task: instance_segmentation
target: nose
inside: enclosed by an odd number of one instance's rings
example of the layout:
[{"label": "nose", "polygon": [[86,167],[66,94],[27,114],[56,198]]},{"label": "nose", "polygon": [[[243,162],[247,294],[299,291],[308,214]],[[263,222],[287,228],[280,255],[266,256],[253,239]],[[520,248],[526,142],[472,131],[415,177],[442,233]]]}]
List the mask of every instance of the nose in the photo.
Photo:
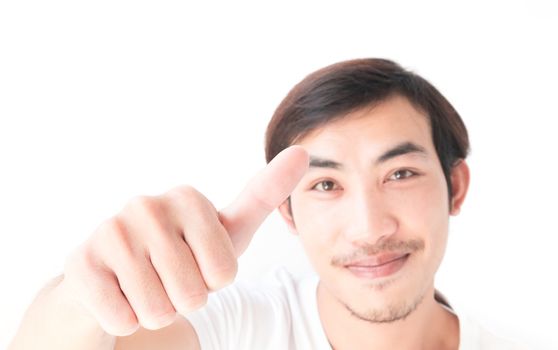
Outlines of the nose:
[{"label": "nose", "polygon": [[399,223],[389,203],[383,198],[381,194],[370,191],[359,191],[346,198],[347,202],[348,222],[346,227],[345,234],[346,239],[357,246],[374,244],[388,238],[397,232]]}]

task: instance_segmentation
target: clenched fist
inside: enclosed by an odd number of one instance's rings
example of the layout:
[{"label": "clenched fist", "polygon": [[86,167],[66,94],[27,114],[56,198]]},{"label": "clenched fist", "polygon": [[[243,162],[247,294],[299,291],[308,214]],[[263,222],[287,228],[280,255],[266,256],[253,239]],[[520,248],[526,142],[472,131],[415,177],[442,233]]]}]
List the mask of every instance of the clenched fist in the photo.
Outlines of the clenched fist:
[{"label": "clenched fist", "polygon": [[206,303],[208,292],[217,290],[227,285],[234,279],[237,269],[237,259],[247,247],[253,234],[267,216],[288,197],[308,168],[308,155],[300,146],[293,146],[280,153],[262,172],[252,179],[236,200],[226,208],[219,211],[200,193],[191,187],[178,187],[160,196],[150,197],[139,197],[129,202],[122,211],[102,224],[90,238],[71,254],[66,263],[63,280],[59,286],[67,297],[80,306],[86,314],[91,315],[108,334],[119,336],[129,335],[141,326],[148,329],[159,329],[173,322],[177,312],[184,314],[202,306]]}]

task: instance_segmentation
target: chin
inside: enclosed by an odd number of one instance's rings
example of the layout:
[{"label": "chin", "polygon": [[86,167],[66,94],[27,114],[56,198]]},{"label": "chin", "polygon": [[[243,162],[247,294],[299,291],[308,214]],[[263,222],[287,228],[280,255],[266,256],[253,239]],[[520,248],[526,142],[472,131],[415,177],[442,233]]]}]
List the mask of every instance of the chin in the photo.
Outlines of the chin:
[{"label": "chin", "polygon": [[[349,303],[344,303],[346,309],[355,317],[361,320],[374,323],[390,323],[400,321],[405,319],[414,312],[424,299],[427,290],[420,291],[422,293],[417,293],[415,288],[414,293],[399,293],[396,291],[390,292],[388,287],[383,287],[382,295],[368,295],[363,298],[357,304],[354,299]],[[375,302],[371,303],[372,299]]]},{"label": "chin", "polygon": [[426,282],[428,279],[421,274],[399,271],[403,273],[384,278],[368,280],[357,279],[355,284],[355,278],[351,277],[351,283],[343,284],[345,290],[341,292],[346,297],[344,305],[353,314],[359,318],[369,320],[375,320],[382,323],[393,322],[402,319],[404,319],[416,309],[424,299],[430,288],[431,284]]}]

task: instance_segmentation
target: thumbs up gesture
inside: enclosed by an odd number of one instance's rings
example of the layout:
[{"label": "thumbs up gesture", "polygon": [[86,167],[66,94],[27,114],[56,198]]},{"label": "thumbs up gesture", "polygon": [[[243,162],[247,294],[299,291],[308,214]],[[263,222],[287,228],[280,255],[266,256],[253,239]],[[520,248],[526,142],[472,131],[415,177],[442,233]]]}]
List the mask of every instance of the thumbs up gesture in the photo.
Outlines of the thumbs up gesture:
[{"label": "thumbs up gesture", "polygon": [[119,336],[132,334],[141,326],[148,329],[158,329],[173,323],[177,312],[184,314],[192,311],[206,304],[208,292],[221,289],[233,280],[237,271],[237,259],[247,247],[253,235],[266,217],[288,197],[308,168],[308,155],[300,146],[292,146],[282,152],[251,180],[233,203],[219,211],[200,193],[191,187],[178,187],[160,196],[150,197],[139,197],[129,202],[122,211],[102,224],[66,261],[62,285],[67,296],[80,305],[109,334]]}]

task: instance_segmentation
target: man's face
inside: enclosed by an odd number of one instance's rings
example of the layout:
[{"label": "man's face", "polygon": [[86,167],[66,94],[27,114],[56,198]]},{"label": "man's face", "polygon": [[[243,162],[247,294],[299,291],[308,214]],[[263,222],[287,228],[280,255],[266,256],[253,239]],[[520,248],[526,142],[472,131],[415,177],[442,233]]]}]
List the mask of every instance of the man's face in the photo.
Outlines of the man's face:
[{"label": "man's face", "polygon": [[373,321],[391,321],[402,318],[411,312],[433,286],[434,275],[444,254],[447,239],[449,208],[447,186],[441,166],[435,151],[427,118],[402,97],[394,97],[372,108],[365,108],[315,130],[296,143],[305,147],[311,157],[310,169],[291,195],[292,218],[288,213],[287,203],[280,210],[299,237],[321,280],[320,288],[327,294],[340,302],[357,317]]}]

